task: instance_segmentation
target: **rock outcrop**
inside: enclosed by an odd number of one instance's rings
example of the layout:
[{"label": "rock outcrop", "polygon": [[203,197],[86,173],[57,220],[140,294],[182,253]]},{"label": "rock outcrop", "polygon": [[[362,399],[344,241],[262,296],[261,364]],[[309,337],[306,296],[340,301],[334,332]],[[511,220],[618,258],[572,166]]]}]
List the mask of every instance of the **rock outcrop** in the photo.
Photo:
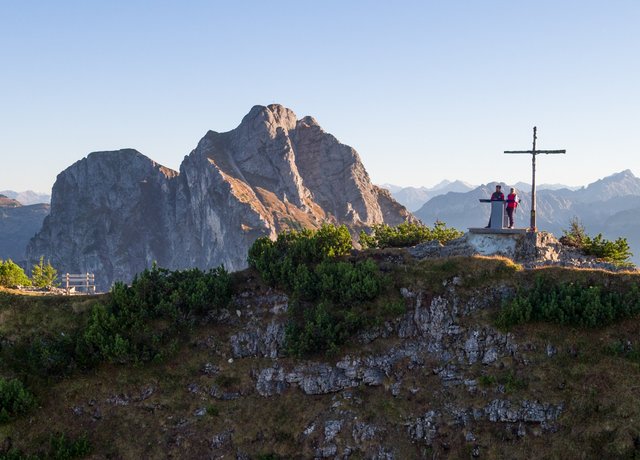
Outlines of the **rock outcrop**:
[{"label": "rock outcrop", "polygon": [[352,232],[379,223],[397,224],[414,218],[384,190],[373,185],[356,151],[325,132],[312,117],[297,118],[292,111],[279,105],[254,106],[236,129],[223,133],[209,131],[182,163],[179,173],[164,167],[132,149],[109,152],[95,152],[60,173],[53,187],[51,213],[27,248],[28,257],[34,261],[44,254],[60,272],[95,272],[98,289],[106,289],[116,280],[127,281],[154,261],[163,266],[174,269],[192,267],[209,268],[224,264],[228,270],[245,268],[247,250],[259,235],[273,237],[282,230],[301,227],[314,228],[324,223],[346,224]]},{"label": "rock outcrop", "polygon": [[[246,290],[235,297],[232,306],[237,315],[220,314],[229,327],[235,328],[226,345],[224,339],[215,340],[214,345],[202,344],[225,358],[230,352],[233,366],[254,359],[250,374],[256,392],[268,404],[279,405],[279,400],[298,392],[310,397],[332,396],[327,405],[311,419],[304,420],[304,428],[296,439],[302,449],[314,452],[314,458],[350,458],[353,453],[363,454],[363,458],[408,458],[397,451],[399,445],[407,441],[414,445],[447,450],[450,440],[465,434],[464,442],[471,448],[479,449],[474,433],[487,427],[496,432],[513,433],[516,439],[549,434],[558,430],[560,417],[566,410],[566,401],[542,394],[529,398],[515,395],[502,384],[486,376],[486,372],[504,367],[505,363],[512,362],[523,368],[532,368],[531,353],[537,346],[525,341],[517,341],[515,334],[500,332],[492,326],[474,322],[479,312],[490,309],[512,294],[512,289],[504,285],[478,289],[470,296],[460,296],[461,280],[455,278],[446,284],[443,294],[436,296],[422,290],[400,289],[408,309],[406,313],[377,327],[362,332],[355,338],[362,348],[352,347],[348,353],[332,358],[317,356],[310,360],[293,360],[285,356],[283,339],[288,299],[286,295],[270,289],[266,292]],[[363,404],[359,396],[366,387],[378,388],[377,398],[390,397],[396,401],[413,401],[418,393],[432,394],[428,404],[408,408],[409,415],[392,418],[384,425],[373,424],[374,417],[364,422],[358,416]],[[194,384],[187,390],[203,398],[209,396],[223,401],[231,395],[220,392],[215,384],[211,389]],[[235,399],[247,398],[251,391],[236,393]],[[206,363],[202,373],[208,375],[212,364]],[[543,360],[552,359],[548,345]],[[218,451],[233,451],[229,446],[221,446]],[[518,384],[513,373],[510,385]],[[375,341],[379,346],[367,346]],[[387,435],[395,436],[391,442]]]},{"label": "rock outcrop", "polygon": [[547,232],[533,232],[514,234],[489,234],[468,232],[461,237],[444,245],[436,241],[421,243],[408,249],[409,253],[417,259],[475,255],[488,256],[501,256],[509,258],[527,268],[532,268],[551,265],[567,267],[581,268],[602,269],[610,271],[637,271],[638,268],[628,264],[621,265],[599,259],[594,256],[584,254],[576,248],[564,245],[551,234]]}]

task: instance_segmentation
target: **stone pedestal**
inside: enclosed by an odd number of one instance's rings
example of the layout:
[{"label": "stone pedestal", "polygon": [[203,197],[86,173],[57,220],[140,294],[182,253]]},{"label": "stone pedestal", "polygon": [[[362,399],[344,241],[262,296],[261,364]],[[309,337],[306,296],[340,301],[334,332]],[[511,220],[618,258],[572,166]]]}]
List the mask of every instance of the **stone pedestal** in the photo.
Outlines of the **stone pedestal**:
[{"label": "stone pedestal", "polygon": [[504,226],[505,212],[505,200],[499,200],[481,199],[478,201],[492,204],[491,205],[491,210],[490,227],[488,228],[501,230]]}]

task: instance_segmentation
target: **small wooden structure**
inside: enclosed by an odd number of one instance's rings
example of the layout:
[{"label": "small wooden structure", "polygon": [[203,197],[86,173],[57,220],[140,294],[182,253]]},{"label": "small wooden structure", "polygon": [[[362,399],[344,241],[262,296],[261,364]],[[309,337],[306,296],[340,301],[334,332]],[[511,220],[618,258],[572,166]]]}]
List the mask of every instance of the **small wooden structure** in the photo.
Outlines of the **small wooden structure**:
[{"label": "small wooden structure", "polygon": [[86,294],[95,294],[95,275],[92,273],[78,274],[74,274],[66,273],[63,277],[65,285],[65,293],[70,296],[72,288],[75,292],[76,288],[83,289]]}]

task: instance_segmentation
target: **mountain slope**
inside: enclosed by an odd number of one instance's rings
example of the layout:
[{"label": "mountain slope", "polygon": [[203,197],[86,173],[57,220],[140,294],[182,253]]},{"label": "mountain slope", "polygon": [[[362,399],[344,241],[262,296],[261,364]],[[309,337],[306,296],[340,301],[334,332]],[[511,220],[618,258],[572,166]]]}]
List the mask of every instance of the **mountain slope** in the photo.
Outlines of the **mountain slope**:
[{"label": "mountain slope", "polygon": [[[503,302],[520,289],[530,289],[541,276],[565,286],[577,282],[616,288],[624,293],[637,282],[638,275],[588,270],[549,269],[521,270],[506,259],[465,257],[416,261],[403,250],[369,251],[367,255],[384,271],[403,311],[349,338],[348,343],[330,354],[319,353],[299,359],[288,354],[285,340],[288,311],[294,304],[287,293],[267,286],[252,269],[234,275],[231,305],[213,308],[180,335],[160,359],[127,364],[103,362],[84,372],[64,361],[78,351],[67,343],[86,324],[94,304],[108,305],[111,296],[30,298],[0,293],[0,336],[8,338],[1,349],[0,376],[8,377],[40,360],[52,366],[26,379],[38,402],[37,407],[3,425],[0,453],[11,447],[32,454],[39,451],[54,429],[74,440],[85,434],[93,449],[91,458],[477,458],[550,458],[633,458],[639,454],[640,410],[637,400],[639,318],[635,317],[601,327],[585,328],[538,322],[516,326],[507,331],[496,328],[495,318]],[[40,352],[20,355],[21,347]],[[6,359],[28,355],[30,361]],[[149,324],[163,331],[166,324]]]},{"label": "mountain slope", "polygon": [[4,195],[0,195],[0,243],[0,259],[10,259],[25,266],[26,260],[25,249],[29,241],[41,227],[45,217],[49,212],[49,205],[44,203],[24,206],[16,200],[8,198]]},{"label": "mountain slope", "polygon": [[315,228],[326,222],[346,224],[352,232],[377,223],[397,224],[414,218],[385,191],[373,185],[356,151],[325,132],[311,116],[298,120],[292,111],[279,105],[254,106],[236,129],[225,133],[209,131],[181,164],[179,173],[161,166],[134,150],[93,153],[61,172],[53,188],[51,215],[45,220],[42,230],[30,243],[27,252],[32,261],[44,255],[62,272],[94,272],[99,289],[106,289],[116,280],[127,281],[154,261],[168,268],[209,268],[224,264],[227,269],[234,270],[246,267],[247,249],[259,235],[274,237],[276,233],[289,228],[308,227]]}]

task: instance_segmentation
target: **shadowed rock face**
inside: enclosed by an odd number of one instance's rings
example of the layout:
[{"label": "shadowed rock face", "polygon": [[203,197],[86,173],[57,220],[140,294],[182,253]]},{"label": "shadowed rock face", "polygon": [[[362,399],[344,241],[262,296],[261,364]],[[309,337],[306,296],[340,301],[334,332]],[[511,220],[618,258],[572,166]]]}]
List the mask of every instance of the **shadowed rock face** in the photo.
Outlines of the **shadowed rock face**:
[{"label": "shadowed rock face", "polygon": [[17,200],[8,198],[0,193],[0,259],[10,259],[24,266],[26,265],[25,258],[25,249],[29,241],[41,227],[45,217],[49,212],[49,204],[42,203],[24,206]]},{"label": "shadowed rock face", "polygon": [[354,232],[376,223],[397,224],[414,218],[384,190],[373,186],[355,150],[338,142],[332,135],[324,132],[312,117],[299,120],[292,111],[279,105],[254,106],[236,129],[225,133],[208,132],[182,164],[178,173],[156,163],[133,149],[93,153],[60,173],[53,188],[51,211],[41,230],[31,241],[27,250],[28,258],[35,261],[43,254],[62,272],[95,272],[99,289],[106,289],[116,280],[128,281],[155,260],[159,265],[174,269],[191,267],[208,268],[223,264],[230,270],[245,268],[247,250],[256,238],[264,235],[273,237],[282,230],[300,227],[315,228],[326,222],[345,224]]}]

